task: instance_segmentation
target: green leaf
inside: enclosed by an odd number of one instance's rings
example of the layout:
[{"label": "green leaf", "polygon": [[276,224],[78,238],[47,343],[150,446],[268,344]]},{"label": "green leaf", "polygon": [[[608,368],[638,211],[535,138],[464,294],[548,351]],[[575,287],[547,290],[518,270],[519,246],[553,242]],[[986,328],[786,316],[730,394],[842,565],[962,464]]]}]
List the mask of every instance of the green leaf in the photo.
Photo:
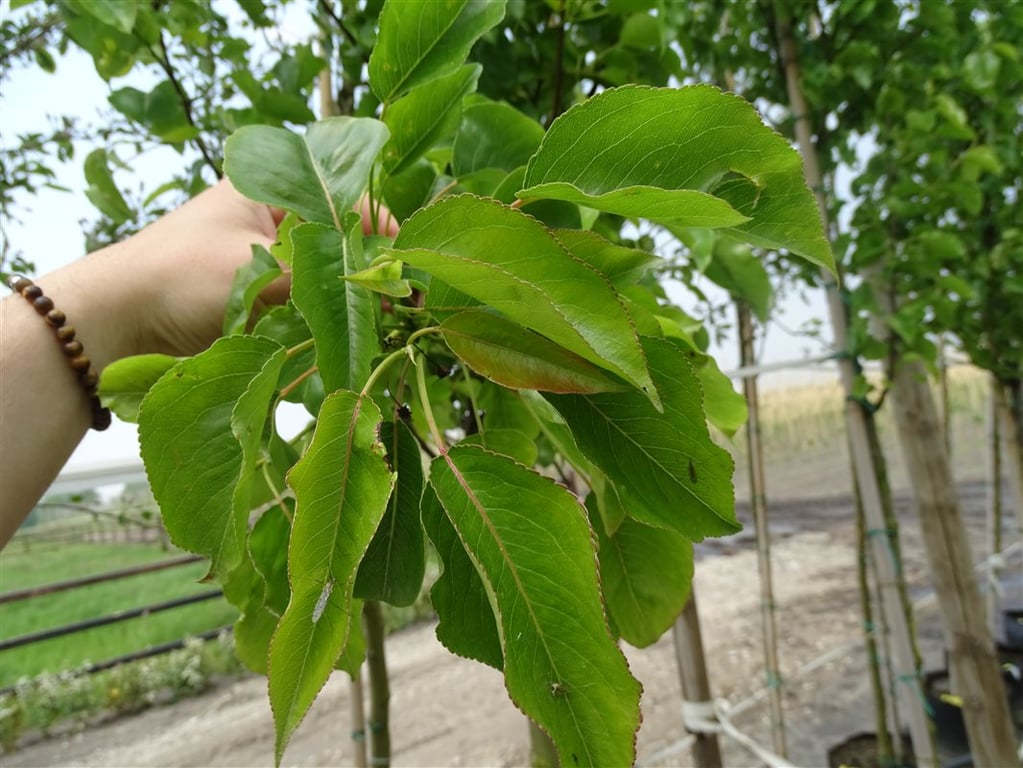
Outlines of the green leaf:
[{"label": "green leaf", "polygon": [[768,322],[773,301],[773,292],[768,274],[761,261],[754,256],[749,246],[735,241],[730,238],[718,238],[714,246],[712,260],[705,270],[706,276],[715,283],[729,292],[734,299],[740,299],[748,303],[754,315],[762,323]]},{"label": "green leaf", "polygon": [[[304,380],[289,392],[284,399],[290,402],[300,402],[305,404],[311,414],[315,415],[324,395],[322,380],[318,372],[308,373],[315,367],[316,351],[314,347],[295,352],[287,359],[280,375],[280,381],[282,389],[304,376]],[[271,308],[257,323],[253,330],[253,334],[270,337],[288,349],[311,339],[312,335],[304,319],[293,303],[289,301],[286,305]]]},{"label": "green leaf", "polygon": [[422,523],[440,558],[443,569],[430,591],[431,602],[439,621],[436,630],[437,638],[448,650],[457,655],[475,660],[500,670],[504,662],[500,636],[488,590],[467,553],[457,532],[446,515],[432,487],[428,485],[424,491],[421,508]]},{"label": "green leaf", "polygon": [[462,114],[462,100],[470,93],[474,91],[482,68],[477,64],[469,64],[412,91],[389,107],[384,116],[384,121],[390,131],[391,137],[383,149],[381,159],[384,170],[389,174],[399,173],[424,154],[441,139],[450,138],[457,130]]},{"label": "green leaf", "polygon": [[721,372],[714,358],[708,355],[703,357],[702,361],[695,361],[696,371],[704,396],[704,405],[707,421],[730,438],[745,424],[748,417],[748,411],[745,398],[734,389],[730,379]]},{"label": "green leaf", "polygon": [[420,502],[424,482],[419,445],[407,425],[400,421],[383,423],[381,430],[381,440],[387,448],[387,455],[391,468],[397,475],[397,485],[388,503],[386,512],[361,564],[355,583],[355,595],[361,599],[382,601],[397,606],[411,605],[418,598],[425,574],[425,554],[423,528],[420,519]]},{"label": "green leaf", "polygon": [[544,134],[542,127],[538,123],[507,104],[487,100],[474,103],[465,109],[461,125],[453,144],[452,169],[458,178],[486,168],[497,168],[510,172],[525,165],[539,146]]},{"label": "green leaf", "polygon": [[963,74],[966,84],[972,89],[980,93],[989,92],[995,88],[1002,61],[994,51],[986,49],[972,52],[963,59]]},{"label": "green leaf", "polygon": [[51,74],[56,71],[56,62],[51,53],[46,48],[40,47],[35,47],[32,52],[37,65],[46,72]]},{"label": "green leaf", "polygon": [[676,89],[633,86],[610,89],[568,110],[551,125],[537,154],[530,160],[520,198],[552,197],[627,216],[699,226],[728,228],[735,236],[766,248],[785,248],[833,271],[834,264],[813,196],[805,183],[799,156],[785,139],[764,125],[750,103],[710,86],[704,85]]},{"label": "green leaf", "polygon": [[623,639],[637,647],[645,647],[654,643],[669,629],[684,607],[689,596],[694,567],[692,543],[680,534],[646,525],[626,518],[612,536],[608,536],[598,519],[593,522],[598,537],[601,583],[609,617]]},{"label": "green leaf", "polygon": [[562,393],[587,393],[630,390],[628,385],[612,379],[592,363],[539,335],[486,310],[471,310],[457,314],[442,322],[441,329],[445,340],[453,352],[474,370],[489,379],[512,389],[531,389]]},{"label": "green leaf", "polygon": [[139,8],[139,4],[131,0],[77,0],[69,4],[75,11],[87,14],[101,22],[117,29],[126,34],[131,34]]},{"label": "green leaf", "polygon": [[616,287],[622,287],[634,284],[650,271],[651,267],[658,262],[659,258],[647,252],[614,244],[596,233],[588,231],[565,229],[558,229],[554,234],[563,245],[577,258],[585,262],[601,273]]},{"label": "green leaf", "polygon": [[434,183],[438,175],[433,165],[425,159],[421,159],[399,174],[388,176],[383,186],[382,192],[385,203],[399,222],[402,222],[417,210],[425,205],[432,195]]},{"label": "green leaf", "polygon": [[[268,650],[273,633],[289,599],[290,591],[287,581],[287,542],[290,536],[290,523],[283,510],[275,506],[266,510],[254,524],[248,540],[248,555],[230,576],[224,590],[229,600],[243,611],[234,626],[235,650],[243,664],[258,674],[266,674]],[[283,503],[290,505],[288,514],[293,514],[293,501],[289,499]]]},{"label": "green leaf", "polygon": [[133,423],[138,422],[138,412],[143,399],[157,381],[172,367],[179,362],[177,358],[161,354],[148,354],[123,358],[108,365],[102,371],[99,390],[102,402],[123,421]]},{"label": "green leaf", "polygon": [[403,266],[400,261],[390,260],[384,260],[364,269],[344,276],[345,280],[355,283],[371,291],[393,297],[402,298],[412,295],[412,289],[408,280],[403,279]]},{"label": "green leaf", "polygon": [[107,152],[102,149],[96,149],[87,156],[84,165],[84,172],[88,186],[85,192],[87,197],[99,211],[109,218],[116,224],[120,224],[132,218],[133,212],[124,199],[115,183],[108,164]]},{"label": "green leaf", "polygon": [[395,241],[395,257],[427,272],[452,287],[495,308],[510,319],[541,334],[587,360],[617,374],[639,387],[656,404],[659,398],[651,383],[638,339],[617,293],[597,271],[571,257],[547,229],[525,214],[492,201],[464,195],[444,199],[406,220]]},{"label": "green leaf", "polygon": [[159,503],[167,530],[176,546],[211,559],[211,574],[223,578],[242,561],[249,509],[248,504],[262,430],[285,357],[285,349],[269,339],[251,336],[233,336],[218,340],[207,350],[174,366],[148,391],[139,410],[139,435],[142,455],[154,496]]},{"label": "green leaf", "polygon": [[282,274],[282,270],[274,257],[263,246],[252,244],[252,260],[238,268],[232,283],[223,324],[223,335],[229,335],[243,332],[248,324],[254,305],[261,291]]},{"label": "green leaf", "polygon": [[199,135],[198,130],[190,123],[181,101],[179,94],[171,81],[167,80],[160,83],[147,93],[132,87],[125,87],[111,93],[108,99],[112,106],[127,117],[143,125],[155,136],[168,143],[180,143],[194,138]]},{"label": "green leaf", "polygon": [[366,288],[340,278],[362,268],[362,234],[359,214],[349,211],[343,213],[343,234],[332,228],[318,224],[303,224],[291,231],[293,250],[292,299],[306,320],[316,340],[316,360],[326,391],[360,388],[370,374],[373,358],[379,351],[372,294]]},{"label": "green leaf", "polygon": [[358,566],[380,522],[395,479],[387,466],[377,432],[382,417],[370,398],[342,390],[326,396],[309,449],[288,474],[297,501],[288,559],[291,598],[271,643],[269,657],[269,692],[276,730],[276,760],[279,765],[287,742],[332,671],[345,646],[352,623],[352,591]]},{"label": "green leaf", "polygon": [[370,118],[333,117],[310,125],[304,137],[273,126],[244,126],[226,141],[224,170],[237,190],[251,199],[293,211],[307,221],[329,225],[341,230],[343,215],[354,206],[364,191],[376,156],[389,137],[385,124]]},{"label": "green leaf", "polygon": [[732,485],[733,463],[728,453],[713,443],[706,426],[700,384],[685,354],[667,340],[647,338],[642,339],[654,380],[664,404],[664,413],[658,413],[647,400],[636,393],[581,395],[545,395],[564,418],[584,455],[604,472],[617,487],[631,518],[647,524],[675,531],[693,540],[733,533],[741,529],[735,518]]},{"label": "green leaf", "polygon": [[639,722],[639,685],[630,675],[627,663],[609,633],[603,612],[589,525],[576,498],[564,488],[505,457],[471,446],[459,445],[432,461],[429,480],[496,603],[504,654],[505,681],[512,700],[553,737],[563,765],[631,765],[634,759],[634,738]]},{"label": "green leaf", "polygon": [[663,46],[665,33],[664,22],[660,19],[645,13],[636,13],[627,18],[620,34],[619,41],[624,47],[642,50],[657,50]]},{"label": "green leaf", "polygon": [[378,37],[369,60],[369,79],[372,90],[383,103],[391,102],[413,88],[443,75],[462,64],[474,42],[504,17],[505,0],[456,0],[408,2],[404,0],[388,0],[381,11]]},{"label": "green leaf", "polygon": [[490,426],[489,412],[487,412],[486,428],[481,432],[465,437],[459,444],[476,445],[491,452],[508,457],[525,466],[533,466],[537,463],[538,453],[535,438],[520,429],[510,428],[497,428]]}]

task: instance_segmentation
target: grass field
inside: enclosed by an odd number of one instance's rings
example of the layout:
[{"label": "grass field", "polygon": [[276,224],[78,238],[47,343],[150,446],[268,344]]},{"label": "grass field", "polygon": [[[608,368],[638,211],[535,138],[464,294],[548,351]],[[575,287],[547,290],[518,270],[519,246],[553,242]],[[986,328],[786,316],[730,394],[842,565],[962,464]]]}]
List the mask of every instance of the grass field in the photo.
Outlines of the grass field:
[{"label": "grass field", "polygon": [[[85,661],[95,662],[232,623],[238,613],[221,598],[0,652],[0,687],[10,686],[22,678],[81,666]],[[214,589],[212,585],[196,583],[206,573],[204,563],[198,563],[17,602],[0,605],[0,638],[4,639]],[[72,543],[23,551],[14,544],[0,554],[0,591],[5,592],[90,575],[175,557],[182,553],[165,550],[159,543]]]}]

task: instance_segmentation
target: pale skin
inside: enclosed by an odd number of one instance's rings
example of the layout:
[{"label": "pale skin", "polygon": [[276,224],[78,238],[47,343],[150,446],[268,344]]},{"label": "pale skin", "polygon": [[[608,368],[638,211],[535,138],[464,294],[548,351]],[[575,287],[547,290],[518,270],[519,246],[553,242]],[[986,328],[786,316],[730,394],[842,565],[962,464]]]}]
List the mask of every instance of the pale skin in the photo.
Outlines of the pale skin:
[{"label": "pale skin", "polygon": [[[74,326],[96,373],[112,362],[131,355],[159,352],[180,357],[201,352],[219,336],[234,272],[251,258],[251,244],[272,245],[283,212],[245,199],[224,180],[125,241],[97,251],[35,281]],[[49,327],[24,298],[14,294],[0,300],[0,546],[5,545],[57,475],[91,425],[90,404]],[[288,297],[288,281],[282,278],[263,291],[261,301],[281,303]],[[383,232],[394,235],[397,227],[385,210]],[[370,217],[364,209],[364,228],[368,229]]]}]

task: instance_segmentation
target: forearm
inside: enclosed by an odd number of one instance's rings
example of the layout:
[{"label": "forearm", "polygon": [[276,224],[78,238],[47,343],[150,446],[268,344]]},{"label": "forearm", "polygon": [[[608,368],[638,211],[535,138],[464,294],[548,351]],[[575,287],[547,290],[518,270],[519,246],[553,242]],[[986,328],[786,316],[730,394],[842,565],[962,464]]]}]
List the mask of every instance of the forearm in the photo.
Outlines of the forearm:
[{"label": "forearm", "polygon": [[[92,405],[55,336],[55,332],[24,298],[14,293],[0,301],[0,483],[0,546],[6,543],[48,487],[91,424]],[[46,296],[63,312],[97,375],[107,363],[130,352],[133,333],[125,308],[124,283],[104,278],[121,267],[116,263],[123,255],[117,245],[74,263],[37,281]]]}]

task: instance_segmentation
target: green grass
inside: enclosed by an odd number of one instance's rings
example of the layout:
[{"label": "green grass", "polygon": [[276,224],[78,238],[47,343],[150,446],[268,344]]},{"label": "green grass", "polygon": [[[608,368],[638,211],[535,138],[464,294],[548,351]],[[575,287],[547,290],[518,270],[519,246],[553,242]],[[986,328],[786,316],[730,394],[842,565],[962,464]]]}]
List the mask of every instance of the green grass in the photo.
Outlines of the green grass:
[{"label": "green grass", "polygon": [[[237,611],[221,598],[0,652],[0,688],[14,684],[21,678],[78,667],[85,662],[99,661],[229,624],[237,617]],[[213,585],[197,583],[208,566],[202,562],[17,602],[0,605],[0,638],[4,639],[213,589]],[[0,591],[5,592],[95,574],[178,556],[178,552],[165,550],[158,544],[125,543],[117,544],[75,543],[21,551],[15,540],[0,556]]]}]

